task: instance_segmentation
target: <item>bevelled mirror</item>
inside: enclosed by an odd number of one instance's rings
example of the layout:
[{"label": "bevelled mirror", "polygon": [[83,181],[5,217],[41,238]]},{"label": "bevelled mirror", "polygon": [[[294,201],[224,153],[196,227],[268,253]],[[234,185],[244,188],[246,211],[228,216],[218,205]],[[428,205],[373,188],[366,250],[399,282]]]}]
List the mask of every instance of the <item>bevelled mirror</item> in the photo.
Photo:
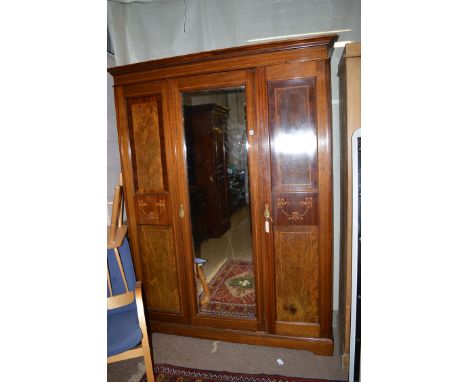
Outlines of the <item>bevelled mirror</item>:
[{"label": "bevelled mirror", "polygon": [[256,314],[255,282],[252,246],[252,232],[249,196],[248,145],[247,135],[245,99],[245,87],[182,93],[186,153],[186,160],[190,205],[190,214],[195,273],[198,314],[209,316],[254,319]]}]

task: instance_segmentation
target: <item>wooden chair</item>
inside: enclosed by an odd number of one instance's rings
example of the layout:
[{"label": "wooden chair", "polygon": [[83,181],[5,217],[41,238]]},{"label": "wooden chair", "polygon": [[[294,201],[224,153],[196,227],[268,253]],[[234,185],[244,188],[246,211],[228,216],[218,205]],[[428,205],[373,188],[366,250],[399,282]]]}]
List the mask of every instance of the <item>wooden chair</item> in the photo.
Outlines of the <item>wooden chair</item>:
[{"label": "wooden chair", "polygon": [[126,237],[127,226],[122,223],[123,209],[122,186],[116,186],[114,196],[111,224],[108,229],[107,258],[108,263],[107,284],[108,293],[107,302],[107,362],[111,363],[127,359],[143,356],[148,382],[154,382],[153,368],[151,350],[149,343],[142,297],[141,282],[136,280],[128,241]]}]

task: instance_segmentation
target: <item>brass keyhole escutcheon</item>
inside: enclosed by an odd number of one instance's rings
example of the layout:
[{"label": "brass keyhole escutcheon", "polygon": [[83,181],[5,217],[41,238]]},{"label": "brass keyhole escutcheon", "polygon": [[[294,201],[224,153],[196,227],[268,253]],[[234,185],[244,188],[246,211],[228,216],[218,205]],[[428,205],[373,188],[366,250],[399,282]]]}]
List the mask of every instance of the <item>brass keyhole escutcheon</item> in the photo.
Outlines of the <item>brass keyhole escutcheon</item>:
[{"label": "brass keyhole escutcheon", "polygon": [[266,220],[267,221],[273,222],[272,221],[274,220],[271,217],[269,207],[267,202],[265,205],[264,216]]},{"label": "brass keyhole escutcheon", "polygon": [[266,220],[267,218],[267,221],[270,216],[270,213],[268,205],[269,204],[265,204],[264,216]]}]

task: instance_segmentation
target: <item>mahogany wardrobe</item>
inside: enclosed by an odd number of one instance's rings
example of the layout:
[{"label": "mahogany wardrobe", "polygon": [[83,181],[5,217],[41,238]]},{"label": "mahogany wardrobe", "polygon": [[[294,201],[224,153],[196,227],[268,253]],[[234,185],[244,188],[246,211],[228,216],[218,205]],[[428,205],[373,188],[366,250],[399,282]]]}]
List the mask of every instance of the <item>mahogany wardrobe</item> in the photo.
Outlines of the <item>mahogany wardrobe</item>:
[{"label": "mahogany wardrobe", "polygon": [[333,237],[331,108],[330,103],[330,58],[337,34],[309,38],[277,41],[168,58],[111,68],[114,83],[120,153],[130,240],[137,278],[142,280],[145,304],[152,331],[234,342],[309,350],[320,355],[331,355],[333,351],[332,318],[332,255]]}]

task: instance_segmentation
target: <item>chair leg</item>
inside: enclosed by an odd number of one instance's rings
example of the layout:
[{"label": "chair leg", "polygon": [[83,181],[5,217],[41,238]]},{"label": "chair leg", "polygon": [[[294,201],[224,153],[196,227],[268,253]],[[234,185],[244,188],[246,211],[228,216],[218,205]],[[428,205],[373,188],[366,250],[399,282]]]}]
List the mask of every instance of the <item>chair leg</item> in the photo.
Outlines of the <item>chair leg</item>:
[{"label": "chair leg", "polygon": [[144,360],[146,372],[148,382],[154,382],[154,378],[153,365],[150,347],[149,344],[148,336],[147,334],[143,334],[142,343]]},{"label": "chair leg", "polygon": [[148,382],[154,382],[153,362],[152,361],[151,351],[145,317],[143,303],[141,287],[141,282],[137,281],[135,285],[135,296],[137,308],[138,316],[139,323],[142,334],[142,340],[141,342],[142,346],[146,372]]},{"label": "chair leg", "polygon": [[204,297],[201,299],[200,304],[204,307],[207,305],[211,296],[204,272],[201,266],[200,265],[196,265],[197,275],[201,282],[204,292]]}]

